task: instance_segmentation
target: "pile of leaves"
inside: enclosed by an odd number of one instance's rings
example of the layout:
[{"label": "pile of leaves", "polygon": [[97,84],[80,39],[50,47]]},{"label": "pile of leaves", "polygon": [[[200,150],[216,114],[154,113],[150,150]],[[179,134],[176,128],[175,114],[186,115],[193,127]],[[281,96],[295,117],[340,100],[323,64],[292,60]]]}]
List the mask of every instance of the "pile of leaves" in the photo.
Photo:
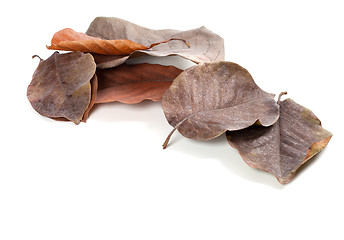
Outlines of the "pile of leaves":
[{"label": "pile of leaves", "polygon": [[[160,101],[167,120],[173,128],[163,145],[165,149],[171,136],[176,129],[185,137],[198,140],[209,140],[225,134],[230,145],[237,149],[246,163],[253,167],[267,171],[274,175],[280,183],[288,183],[293,177],[299,167],[323,149],[331,139],[332,134],[323,128],[319,119],[308,109],[289,99],[281,101],[281,97],[287,93],[282,91],[276,102],[274,95],[259,88],[247,70],[236,63],[224,61],[224,41],[220,36],[203,27],[186,31],[172,30],[156,30],[148,29],[118,18],[97,17],[90,25],[85,34],[67,28],[55,33],[48,49],[69,51],[65,53],[54,52],[47,60],[41,59],[27,91],[27,96],[33,108],[42,115],[53,119],[71,121],[75,123],[86,122],[90,111],[95,104],[117,101],[128,104],[138,103],[146,99]],[[140,64],[127,64],[128,59],[139,57],[145,55],[157,57],[176,55],[192,61],[195,65],[185,70],[170,66],[144,63]]]}]

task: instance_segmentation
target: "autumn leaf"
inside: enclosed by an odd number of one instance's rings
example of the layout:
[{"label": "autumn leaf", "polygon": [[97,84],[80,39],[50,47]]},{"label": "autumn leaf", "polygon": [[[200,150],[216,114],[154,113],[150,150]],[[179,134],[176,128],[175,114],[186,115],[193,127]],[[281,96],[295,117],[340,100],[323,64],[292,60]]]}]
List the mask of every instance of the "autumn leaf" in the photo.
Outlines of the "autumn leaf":
[{"label": "autumn leaf", "polygon": [[245,128],[257,122],[264,126],[269,126],[275,123],[279,116],[278,106],[274,99],[274,95],[261,90],[255,83],[248,71],[235,63],[219,61],[203,63],[192,67],[181,73],[174,81],[163,97],[162,102],[162,106],[167,120],[174,128],[166,140],[163,146],[165,148],[173,132],[177,129],[183,136],[194,139],[201,140],[208,140],[216,137],[228,130],[237,130]]},{"label": "autumn leaf", "polygon": [[237,149],[246,163],[252,167],[267,171],[274,175],[280,183],[288,183],[294,176],[299,167],[323,149],[327,145],[331,138],[332,134],[328,131],[322,128],[320,120],[315,116],[313,112],[290,99],[279,102],[280,108],[280,118],[275,124],[269,127],[255,126],[242,130],[226,133],[229,144]]},{"label": "autumn leaf", "polygon": [[[185,31],[174,30],[170,29],[158,30],[149,29],[121,19],[112,17],[97,17],[90,25],[86,33],[87,35],[108,40],[115,39],[127,39],[142,45],[146,46],[169,39],[175,38],[184,40],[188,43],[190,47],[180,41],[171,41],[165,44],[162,44],[146,50],[138,50],[130,54],[130,57],[137,57],[145,55],[148,55],[160,57],[173,55],[177,55],[190,60],[196,63],[207,61],[217,61],[224,60],[224,40],[218,35],[203,27]],[[107,67],[112,67],[109,63]]]},{"label": "autumn leaf", "polygon": [[100,54],[109,55],[126,55],[138,50],[146,50],[151,48],[162,43],[168,42],[172,40],[179,40],[183,42],[188,46],[185,40],[173,38],[166,40],[166,39],[159,42],[152,43],[147,47],[129,40],[125,39],[106,40],[94,37],[89,36],[83,33],[77,32],[69,28],[66,28],[55,33],[51,41],[51,46],[47,46],[48,49],[60,50],[75,51],[96,53]]},{"label": "autumn leaf", "polygon": [[105,55],[101,54],[91,53],[94,58],[95,61],[98,69],[103,69],[116,67],[126,62],[126,61],[129,57],[129,55],[124,56],[122,55]]},{"label": "autumn leaf", "polygon": [[171,84],[172,81],[183,71],[173,66],[166,66],[155,64],[142,63],[144,64],[132,64],[134,65],[123,64],[117,67],[102,70],[100,69],[97,70],[97,75],[99,79],[99,86],[97,96],[96,103],[114,102],[115,101],[132,104],[140,102],[146,99],[149,99],[155,101],[160,101],[165,92]]},{"label": "autumn leaf", "polygon": [[27,96],[33,108],[42,115],[52,118],[65,118],[77,124],[82,120],[85,112],[89,106],[91,101],[91,88],[90,79],[95,75],[96,66],[91,54],[86,54],[79,52],[75,52],[63,54],[56,52],[45,60],[41,60],[34,74],[31,82],[27,90]]},{"label": "autumn leaf", "polygon": [[91,96],[90,103],[88,107],[85,111],[83,117],[81,121],[84,122],[86,122],[88,118],[90,112],[96,102],[97,93],[98,89],[98,79],[96,73],[90,81],[91,87]]}]

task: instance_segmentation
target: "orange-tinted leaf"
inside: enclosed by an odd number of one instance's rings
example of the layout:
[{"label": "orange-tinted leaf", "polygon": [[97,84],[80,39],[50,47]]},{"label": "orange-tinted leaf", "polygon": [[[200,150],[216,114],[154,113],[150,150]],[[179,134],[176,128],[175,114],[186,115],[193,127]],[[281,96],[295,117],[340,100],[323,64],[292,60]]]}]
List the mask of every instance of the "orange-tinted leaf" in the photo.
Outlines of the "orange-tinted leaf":
[{"label": "orange-tinted leaf", "polygon": [[129,40],[122,39],[116,40],[105,40],[89,36],[83,33],[76,32],[70,28],[66,28],[54,34],[54,35],[51,41],[51,46],[47,46],[48,49],[60,50],[75,51],[86,52],[90,52],[108,55],[124,55],[129,54],[137,50],[145,50],[148,48],[136,43]]},{"label": "orange-tinted leaf", "polygon": [[[107,55],[127,55],[135,51],[140,50],[146,50],[162,43],[165,43],[171,40],[176,40],[174,39],[169,39],[154,43],[147,47],[132,41],[126,39],[106,40],[94,37],[89,36],[83,33],[77,32],[69,28],[66,28],[54,34],[54,35],[51,41],[51,46],[47,46],[48,49],[60,50],[75,51],[95,53]],[[184,41],[185,45],[187,43]]]},{"label": "orange-tinted leaf", "polygon": [[183,71],[173,66],[165,66],[154,64],[142,63],[144,64],[135,64],[133,65],[123,64],[117,67],[102,70],[98,68],[97,73],[99,84],[96,103],[114,102],[115,101],[131,104],[140,102],[146,99],[156,101],[160,101],[165,92],[171,84],[172,81]]},{"label": "orange-tinted leaf", "polygon": [[56,45],[63,41],[73,41],[92,40],[99,40],[100,38],[89,36],[83,33],[77,32],[70,28],[65,28],[55,33],[51,41],[51,45],[55,46]]}]

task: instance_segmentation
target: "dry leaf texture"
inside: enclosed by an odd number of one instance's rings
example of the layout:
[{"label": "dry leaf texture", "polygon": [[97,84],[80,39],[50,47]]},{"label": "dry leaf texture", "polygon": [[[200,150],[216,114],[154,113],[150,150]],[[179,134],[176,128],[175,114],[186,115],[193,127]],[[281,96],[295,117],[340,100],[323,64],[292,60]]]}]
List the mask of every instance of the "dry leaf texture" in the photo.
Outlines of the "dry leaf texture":
[{"label": "dry leaf texture", "polygon": [[135,51],[130,57],[134,57],[143,55],[162,56],[177,55],[198,63],[205,61],[215,61],[224,60],[224,41],[220,36],[203,27],[191,30],[183,31],[167,29],[161,30],[154,30],[140,26],[118,18],[98,17],[90,24],[86,34],[91,36],[109,40],[114,39],[127,39],[142,45],[145,46],[149,46],[154,43],[163,41],[167,39],[184,39],[190,46],[189,48],[183,41],[173,41],[156,46],[148,50]]},{"label": "dry leaf texture", "polygon": [[137,50],[144,50],[149,48],[126,39],[106,40],[94,37],[89,36],[83,33],[76,32],[69,28],[67,28],[62,30],[55,33],[51,41],[51,46],[47,46],[48,49],[74,51],[89,52],[107,55],[126,55],[131,53]]},{"label": "dry leaf texture", "polygon": [[124,56],[122,55],[107,55],[91,53],[94,58],[95,61],[98,69],[103,69],[116,67],[124,63],[129,57],[129,55]]},{"label": "dry leaf texture", "polygon": [[322,128],[320,120],[308,109],[296,103],[290,99],[280,102],[280,118],[274,125],[269,127],[255,126],[239,131],[225,133],[230,144],[237,149],[247,164],[253,167],[267,171],[274,175],[280,183],[288,183],[293,177],[300,166],[324,148],[329,141],[332,135],[330,132]]},{"label": "dry leaf texture", "polygon": [[56,52],[46,60],[41,60],[34,74],[31,82],[27,90],[27,95],[28,99],[35,110],[42,115],[53,118],[58,118],[63,117],[77,124],[82,120],[84,114],[90,103],[91,97],[91,88],[90,81],[95,73],[96,67],[95,63],[91,54],[86,54],[79,52],[75,52],[64,54],[60,54]]},{"label": "dry leaf texture", "polygon": [[94,75],[90,82],[91,86],[91,96],[90,103],[88,107],[84,113],[83,117],[81,121],[84,122],[86,122],[88,118],[90,112],[96,102],[97,93],[98,89],[98,79],[96,74],[94,74]]},{"label": "dry leaf texture", "polygon": [[146,99],[156,101],[160,101],[162,97],[172,82],[172,81],[183,71],[173,66],[164,66],[156,64],[149,64],[146,63],[142,64],[132,64],[134,65],[123,64],[117,67],[102,70],[100,69],[97,70],[97,75],[99,79],[99,85],[96,103],[101,103],[118,101],[123,103],[127,103],[131,104],[140,102]]},{"label": "dry leaf texture", "polygon": [[184,71],[176,78],[171,86],[166,92],[162,100],[162,107],[168,121],[173,127],[177,128],[182,135],[189,138],[201,140],[208,140],[216,137],[228,130],[236,130],[245,128],[253,124],[259,120],[262,125],[267,126],[271,125],[276,122],[279,116],[279,108],[273,97],[275,96],[262,90],[256,85],[248,71],[235,63],[221,61],[204,63],[192,67]]}]

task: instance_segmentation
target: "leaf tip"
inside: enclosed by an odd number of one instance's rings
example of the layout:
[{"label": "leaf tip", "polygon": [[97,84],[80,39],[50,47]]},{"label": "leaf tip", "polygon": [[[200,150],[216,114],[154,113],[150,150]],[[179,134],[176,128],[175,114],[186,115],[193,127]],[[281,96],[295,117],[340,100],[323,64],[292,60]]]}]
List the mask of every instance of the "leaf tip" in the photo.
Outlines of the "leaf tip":
[{"label": "leaf tip", "polygon": [[314,142],[311,146],[307,151],[306,158],[305,156],[304,162],[308,161],[308,160],[314,156],[327,146],[327,145],[332,137],[332,133],[331,135],[325,138],[318,142]]}]

